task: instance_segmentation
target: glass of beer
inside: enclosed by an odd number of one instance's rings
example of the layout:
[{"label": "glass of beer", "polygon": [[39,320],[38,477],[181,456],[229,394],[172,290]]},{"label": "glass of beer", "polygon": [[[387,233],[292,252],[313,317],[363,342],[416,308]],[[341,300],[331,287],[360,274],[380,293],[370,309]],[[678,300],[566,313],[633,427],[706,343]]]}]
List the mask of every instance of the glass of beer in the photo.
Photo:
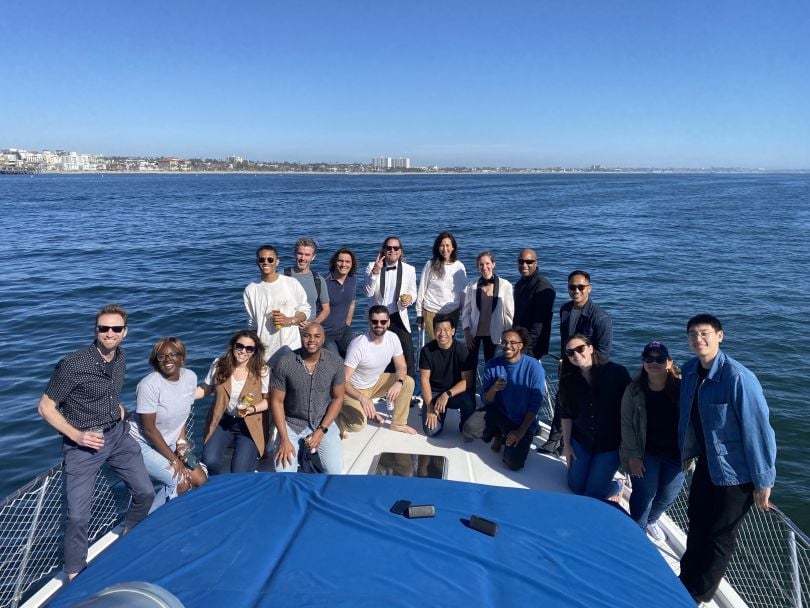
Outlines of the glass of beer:
[{"label": "glass of beer", "polygon": [[243,418],[248,415],[248,409],[253,406],[255,401],[255,397],[253,393],[248,393],[242,397],[240,401],[237,406],[237,412],[239,416]]},{"label": "glass of beer", "polygon": [[281,314],[279,309],[273,309],[271,312],[272,317],[274,321],[274,329],[278,329],[282,328],[282,324],[278,322],[276,322],[276,316]]}]

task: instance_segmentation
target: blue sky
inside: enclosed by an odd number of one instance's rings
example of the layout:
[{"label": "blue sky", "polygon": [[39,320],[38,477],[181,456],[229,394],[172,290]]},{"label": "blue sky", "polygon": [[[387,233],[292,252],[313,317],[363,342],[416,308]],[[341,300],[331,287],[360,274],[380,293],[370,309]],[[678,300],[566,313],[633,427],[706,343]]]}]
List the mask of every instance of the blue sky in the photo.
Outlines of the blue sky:
[{"label": "blue sky", "polygon": [[232,154],[258,160],[369,162],[374,155],[409,156],[415,165],[624,166],[810,168],[810,2],[800,1],[560,2],[535,0],[488,2],[444,0],[401,2],[152,2],[37,2],[4,2],[0,25],[4,59],[0,64],[0,147],[65,149],[109,155],[167,155],[220,158]]}]

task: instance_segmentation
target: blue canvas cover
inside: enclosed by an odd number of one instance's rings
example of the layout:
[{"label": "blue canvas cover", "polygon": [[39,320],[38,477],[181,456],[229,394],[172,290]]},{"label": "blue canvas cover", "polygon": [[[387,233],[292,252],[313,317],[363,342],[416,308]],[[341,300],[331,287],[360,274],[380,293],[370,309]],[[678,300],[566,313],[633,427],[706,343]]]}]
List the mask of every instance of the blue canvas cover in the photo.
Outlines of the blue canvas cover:
[{"label": "blue canvas cover", "polygon": [[[52,607],[70,606],[117,582],[146,581],[158,584],[177,596],[188,607],[230,606],[305,607],[458,606],[629,607],[648,606],[691,607],[695,605],[645,534],[624,513],[599,501],[577,496],[431,479],[260,473],[217,476],[203,487],[166,504],[106,551],[52,601]],[[398,499],[436,506],[435,518],[409,519],[388,512]],[[472,513],[499,523],[499,533],[493,538],[463,525]]]}]

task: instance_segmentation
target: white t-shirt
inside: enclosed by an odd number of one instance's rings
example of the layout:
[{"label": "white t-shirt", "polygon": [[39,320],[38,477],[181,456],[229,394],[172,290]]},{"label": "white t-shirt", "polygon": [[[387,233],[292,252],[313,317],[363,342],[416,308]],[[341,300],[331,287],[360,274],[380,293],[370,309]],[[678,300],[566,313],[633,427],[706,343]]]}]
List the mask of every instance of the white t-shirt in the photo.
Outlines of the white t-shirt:
[{"label": "white t-shirt", "polygon": [[[246,380],[239,381],[232,376],[230,379],[231,385],[230,400],[225,411],[232,416],[237,416],[237,408],[240,396]],[[270,367],[265,366],[261,378],[261,389],[263,395],[269,392]],[[214,376],[219,358],[213,361],[205,378],[204,383],[209,386],[214,386]],[[254,395],[256,403],[262,399],[261,395]]]},{"label": "white t-shirt", "polygon": [[271,356],[284,345],[297,350],[301,345],[300,332],[297,325],[275,328],[272,317],[272,310],[278,310],[286,316],[292,317],[298,312],[303,312],[309,319],[311,311],[306,292],[300,283],[294,278],[279,275],[275,282],[254,282],[245,287],[243,298],[248,320],[248,328],[256,330],[265,348],[265,360],[269,360]]},{"label": "white t-shirt", "polygon": [[400,341],[392,331],[386,331],[380,344],[371,340],[368,333],[359,336],[352,341],[347,350],[346,357],[344,362],[346,366],[354,369],[351,379],[352,386],[363,389],[373,387],[394,356],[402,355],[403,351]]},{"label": "white t-shirt", "polygon": [[156,414],[156,426],[167,445],[174,446],[189,416],[194,397],[197,381],[196,373],[188,369],[182,367],[178,381],[169,381],[157,371],[150,373],[139,382],[136,389],[136,413],[130,420],[130,432],[133,437],[147,444],[152,444],[141,432],[140,414]]},{"label": "white t-shirt", "polygon": [[460,308],[462,301],[462,295],[466,287],[467,279],[465,266],[458,260],[452,263],[444,265],[444,277],[438,277],[433,271],[429,260],[425,265],[422,272],[415,306],[417,316],[421,316],[424,310],[434,313],[449,313]]}]

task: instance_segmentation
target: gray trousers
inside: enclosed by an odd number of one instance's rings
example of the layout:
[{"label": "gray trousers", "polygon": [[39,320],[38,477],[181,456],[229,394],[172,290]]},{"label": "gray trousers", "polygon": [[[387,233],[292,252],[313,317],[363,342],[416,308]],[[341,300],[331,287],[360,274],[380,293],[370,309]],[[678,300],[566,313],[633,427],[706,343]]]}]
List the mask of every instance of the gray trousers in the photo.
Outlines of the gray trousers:
[{"label": "gray trousers", "polygon": [[154,490],[137,443],[130,435],[127,422],[122,422],[104,434],[105,445],[99,450],[82,447],[66,437],[63,440],[63,454],[68,513],[64,541],[64,570],[69,574],[80,572],[86,565],[88,546],[88,533],[95,480],[102,465],[107,462],[127,486],[132,496],[132,502],[125,516],[124,525],[129,528],[141,521],[148,513],[154,497]]}]

